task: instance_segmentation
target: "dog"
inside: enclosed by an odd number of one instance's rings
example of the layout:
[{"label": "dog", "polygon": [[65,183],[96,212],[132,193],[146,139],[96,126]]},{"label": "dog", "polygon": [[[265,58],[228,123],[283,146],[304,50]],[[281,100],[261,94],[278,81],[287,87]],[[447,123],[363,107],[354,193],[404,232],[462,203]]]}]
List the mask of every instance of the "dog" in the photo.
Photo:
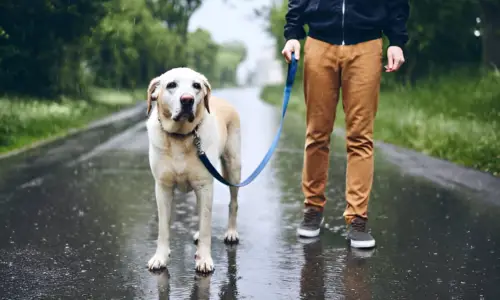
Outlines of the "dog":
[{"label": "dog", "polygon": [[[183,67],[172,69],[151,80],[147,92],[147,119],[146,124],[149,143],[149,164],[154,179],[158,218],[158,236],[156,253],[147,263],[149,270],[154,271],[166,268],[170,254],[170,230],[172,203],[175,190],[185,193],[193,191],[196,197],[199,220],[199,230],[194,237],[197,249],[195,257],[195,271],[202,273],[210,273],[215,269],[211,254],[211,227],[214,179],[199,159],[194,139],[198,135],[202,149],[213,164],[220,162],[223,178],[232,183],[239,183],[241,179],[241,150],[240,117],[235,108],[225,100],[211,95],[211,85],[204,75],[190,68]],[[227,230],[224,236],[225,243],[233,244],[239,241],[237,229],[238,187],[230,187],[229,217]]]}]

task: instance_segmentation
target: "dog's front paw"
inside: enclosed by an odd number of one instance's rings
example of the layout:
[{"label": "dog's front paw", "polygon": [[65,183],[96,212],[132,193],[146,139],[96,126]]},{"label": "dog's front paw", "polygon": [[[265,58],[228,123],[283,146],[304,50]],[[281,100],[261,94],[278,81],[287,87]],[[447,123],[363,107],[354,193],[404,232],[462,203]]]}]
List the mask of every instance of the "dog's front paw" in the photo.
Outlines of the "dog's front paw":
[{"label": "dog's front paw", "polygon": [[239,242],[239,238],[238,233],[236,230],[232,229],[228,229],[224,236],[224,242],[227,244],[236,244]]},{"label": "dog's front paw", "polygon": [[210,255],[203,255],[201,256],[197,254],[195,256],[196,267],[195,265],[195,271],[204,274],[208,274],[214,271],[214,266],[213,261]]},{"label": "dog's front paw", "polygon": [[164,252],[157,251],[155,255],[148,261],[148,269],[151,271],[156,271],[164,269],[167,267],[168,260],[170,255],[170,251],[162,251]]}]

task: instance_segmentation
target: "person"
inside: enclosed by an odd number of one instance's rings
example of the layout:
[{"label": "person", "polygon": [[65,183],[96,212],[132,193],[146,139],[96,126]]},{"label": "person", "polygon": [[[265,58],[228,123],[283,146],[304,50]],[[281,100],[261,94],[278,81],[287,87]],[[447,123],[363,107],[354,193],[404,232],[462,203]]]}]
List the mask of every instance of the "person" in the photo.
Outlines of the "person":
[{"label": "person", "polygon": [[[325,203],[325,188],[328,177],[330,142],[340,90],[342,88],[342,100],[345,116],[347,152],[346,189],[345,196],[347,205],[343,214],[348,227],[347,238],[352,248],[371,248],[375,246],[375,240],[367,229],[369,196],[371,192],[374,172],[373,145],[374,120],[377,112],[382,71],[383,43],[382,34],[388,37],[390,44],[387,51],[388,63],[385,67],[386,72],[393,72],[398,70],[404,62],[403,49],[408,40],[406,25],[410,9],[408,0],[289,0],[284,29],[284,36],[286,43],[282,51],[285,60],[290,64],[292,52],[300,60],[300,40],[305,39],[304,48],[303,82],[306,111],[306,131],[304,157],[302,176],[302,190],[305,197],[303,219],[297,230],[300,237],[314,237],[319,235]],[[307,39],[304,25],[308,25]]]}]

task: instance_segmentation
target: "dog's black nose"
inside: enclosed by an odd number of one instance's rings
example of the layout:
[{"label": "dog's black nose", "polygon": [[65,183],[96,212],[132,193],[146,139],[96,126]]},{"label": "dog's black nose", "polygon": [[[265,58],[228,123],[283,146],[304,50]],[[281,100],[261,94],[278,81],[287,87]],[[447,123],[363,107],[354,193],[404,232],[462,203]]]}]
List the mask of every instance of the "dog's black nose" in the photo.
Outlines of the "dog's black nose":
[{"label": "dog's black nose", "polygon": [[194,97],[190,95],[186,94],[185,94],[180,97],[180,101],[182,105],[192,105],[194,102]]}]

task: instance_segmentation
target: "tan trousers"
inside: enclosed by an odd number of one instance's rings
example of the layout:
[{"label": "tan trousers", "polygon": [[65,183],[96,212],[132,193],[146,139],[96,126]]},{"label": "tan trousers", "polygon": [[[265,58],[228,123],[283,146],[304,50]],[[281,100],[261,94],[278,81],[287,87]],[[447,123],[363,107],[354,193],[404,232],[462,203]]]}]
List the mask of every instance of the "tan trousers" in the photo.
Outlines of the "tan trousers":
[{"label": "tan trousers", "polygon": [[382,39],[373,40],[353,45],[333,45],[308,37],[304,47],[304,92],[306,107],[306,136],[304,162],[302,177],[302,187],[305,198],[305,204],[323,208],[326,202],[325,189],[328,178],[330,139],[333,129],[340,88],[342,87],[342,101],[345,114],[347,150],[346,196],[347,206],[343,215],[348,225],[356,215],[368,219],[367,211],[369,198],[372,186],[374,168],[373,155],[373,131],[375,115],[377,110],[382,69]]}]

